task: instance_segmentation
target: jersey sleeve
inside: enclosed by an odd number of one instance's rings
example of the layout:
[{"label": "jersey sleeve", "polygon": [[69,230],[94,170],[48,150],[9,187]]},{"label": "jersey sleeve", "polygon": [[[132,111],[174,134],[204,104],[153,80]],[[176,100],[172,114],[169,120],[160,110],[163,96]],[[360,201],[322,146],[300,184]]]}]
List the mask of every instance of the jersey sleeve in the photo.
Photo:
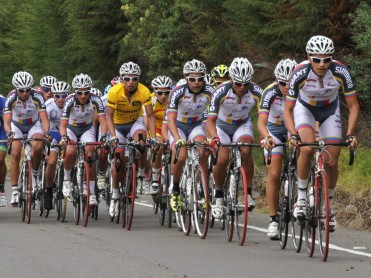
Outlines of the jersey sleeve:
[{"label": "jersey sleeve", "polygon": [[276,83],[274,83],[270,85],[263,91],[259,105],[259,114],[269,114],[270,109],[276,95],[275,84]]},{"label": "jersey sleeve", "polygon": [[285,102],[291,103],[295,103],[298,97],[299,92],[301,84],[304,83],[309,73],[309,69],[310,65],[311,64],[303,63],[297,66],[294,70],[289,81],[289,86],[288,93],[286,97]]},{"label": "jersey sleeve", "polygon": [[74,97],[71,97],[71,98],[67,100],[63,108],[62,112],[61,121],[68,121],[68,120],[70,116],[71,109],[73,108],[74,104]]},{"label": "jersey sleeve", "polygon": [[[115,86],[111,87],[108,93],[107,100],[107,106],[108,106],[114,109],[117,109],[117,104],[118,98],[117,100],[118,90],[118,86],[117,88],[115,84]],[[117,85],[119,85],[118,83]]]},{"label": "jersey sleeve", "polygon": [[334,66],[333,72],[334,76],[341,86],[340,91],[344,94],[346,98],[348,98],[356,96],[356,87],[352,79],[352,77],[349,71],[348,67],[347,67],[339,62],[335,61],[333,63],[333,68]]},{"label": "jersey sleeve", "polygon": [[212,96],[211,99],[210,106],[208,114],[208,117],[213,118],[217,118],[221,104],[224,102],[226,95],[228,91],[226,86],[220,86]]},{"label": "jersey sleeve", "polygon": [[9,93],[4,106],[4,114],[12,114],[13,110],[13,107],[16,101],[17,97],[17,96],[14,90],[13,92]]},{"label": "jersey sleeve", "polygon": [[97,111],[98,117],[101,116],[105,116],[105,112],[103,103],[101,99],[97,96],[91,96],[91,100],[95,110]]},{"label": "jersey sleeve", "polygon": [[145,106],[152,105],[152,97],[151,93],[148,88],[143,85],[142,98],[143,96],[142,102],[144,107]]}]

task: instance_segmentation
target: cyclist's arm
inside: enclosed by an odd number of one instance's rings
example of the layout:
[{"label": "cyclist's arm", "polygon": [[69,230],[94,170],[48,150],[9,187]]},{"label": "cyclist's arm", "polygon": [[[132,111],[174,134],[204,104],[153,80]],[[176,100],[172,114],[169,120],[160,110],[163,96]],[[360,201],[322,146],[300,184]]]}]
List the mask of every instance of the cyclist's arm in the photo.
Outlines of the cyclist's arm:
[{"label": "cyclist's arm", "polygon": [[150,131],[152,136],[155,137],[156,137],[156,121],[155,116],[153,112],[153,108],[151,104],[144,106],[147,117],[147,121],[148,127]]},{"label": "cyclist's arm", "polygon": [[350,98],[345,98],[346,102],[347,105],[349,109],[348,124],[347,135],[355,135],[356,130],[356,126],[358,122],[360,114],[360,107],[359,102],[357,97],[352,97]]},{"label": "cyclist's arm", "polygon": [[295,128],[293,113],[295,102],[291,102],[286,100],[284,104],[284,108],[283,115],[285,125],[288,131],[291,135],[293,134],[297,134]]},{"label": "cyclist's arm", "polygon": [[112,107],[108,106],[107,105],[107,110],[106,121],[107,127],[110,133],[111,137],[116,137],[116,135],[114,123],[113,119],[114,113],[114,109]]},{"label": "cyclist's arm", "polygon": [[207,133],[209,136],[209,138],[213,138],[218,137],[217,131],[216,124],[217,117],[208,116],[207,118],[206,127]]},{"label": "cyclist's arm", "polygon": [[173,137],[175,142],[181,138],[178,131],[176,124],[177,113],[173,112],[167,114],[167,123],[168,129]]},{"label": "cyclist's arm", "polygon": [[60,121],[59,132],[61,136],[66,136],[67,134],[67,130],[68,120],[62,120]]},{"label": "cyclist's arm", "polygon": [[50,123],[46,111],[40,111],[39,113],[39,117],[41,121],[42,127],[43,132],[46,133],[44,132],[49,132],[50,127]]},{"label": "cyclist's arm", "polygon": [[265,113],[259,113],[258,122],[258,130],[261,136],[261,137],[265,138],[265,137],[269,136],[269,132],[267,128],[267,125],[269,114]]}]

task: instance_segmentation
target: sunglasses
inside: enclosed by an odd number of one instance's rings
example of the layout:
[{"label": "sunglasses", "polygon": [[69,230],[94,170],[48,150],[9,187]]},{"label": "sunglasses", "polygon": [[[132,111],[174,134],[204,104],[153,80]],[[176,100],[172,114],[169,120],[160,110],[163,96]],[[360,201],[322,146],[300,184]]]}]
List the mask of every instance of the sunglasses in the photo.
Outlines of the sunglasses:
[{"label": "sunglasses", "polygon": [[135,76],[133,77],[123,77],[123,80],[127,82],[131,81],[136,82],[134,81],[138,81],[139,77]]},{"label": "sunglasses", "polygon": [[66,93],[62,93],[64,94],[54,94],[54,97],[58,99],[65,98],[69,95]]},{"label": "sunglasses", "polygon": [[154,91],[160,96],[164,95],[168,96],[170,94],[170,90],[165,90],[167,91]]},{"label": "sunglasses", "polygon": [[245,87],[249,86],[250,82],[243,83],[241,82],[233,81],[236,86],[241,87]]},{"label": "sunglasses", "polygon": [[187,80],[191,82],[200,82],[204,81],[204,76],[200,76],[202,77],[187,77]]},{"label": "sunglasses", "polygon": [[18,92],[23,93],[29,93],[30,92],[32,88],[28,88],[24,89],[18,89],[17,88]]},{"label": "sunglasses", "polygon": [[44,86],[43,85],[42,90],[47,93],[51,91],[51,88],[49,87]]},{"label": "sunglasses", "polygon": [[80,96],[83,95],[88,95],[90,92],[90,90],[86,91],[76,91],[76,94]]},{"label": "sunglasses", "polygon": [[330,63],[332,61],[332,57],[331,56],[323,58],[314,57],[310,56],[310,57],[312,61],[313,62],[317,64],[320,64],[322,62],[326,64],[326,63]]},{"label": "sunglasses", "polygon": [[278,80],[279,85],[286,87],[286,85],[290,82],[286,81]]}]

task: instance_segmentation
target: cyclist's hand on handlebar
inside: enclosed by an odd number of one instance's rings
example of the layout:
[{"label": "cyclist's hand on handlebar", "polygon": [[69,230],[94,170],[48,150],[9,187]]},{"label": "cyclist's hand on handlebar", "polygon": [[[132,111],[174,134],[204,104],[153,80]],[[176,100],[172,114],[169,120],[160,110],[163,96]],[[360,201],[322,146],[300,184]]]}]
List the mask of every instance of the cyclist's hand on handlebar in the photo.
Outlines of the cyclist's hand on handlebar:
[{"label": "cyclist's hand on handlebar", "polygon": [[14,137],[15,133],[11,131],[10,132],[9,131],[7,135],[8,141],[12,141],[12,140]]},{"label": "cyclist's hand on handlebar", "polygon": [[150,143],[152,148],[155,152],[156,151],[159,149],[158,142],[156,137],[152,138],[150,138],[148,139],[149,145]]},{"label": "cyclist's hand on handlebar", "polygon": [[114,147],[118,147],[117,146],[119,142],[119,138],[116,136],[112,136],[110,140],[110,144],[114,146]]},{"label": "cyclist's hand on handlebar", "polygon": [[357,138],[356,136],[351,135],[347,135],[346,137],[346,141],[349,145],[350,148],[354,149],[356,148],[358,143]]},{"label": "cyclist's hand on handlebar", "polygon": [[106,135],[102,135],[100,138],[100,142],[105,146],[108,145],[108,139]]},{"label": "cyclist's hand on handlebar", "polygon": [[175,146],[176,147],[181,147],[186,145],[186,140],[184,139],[180,139],[176,141]]},{"label": "cyclist's hand on handlebar", "polygon": [[295,147],[301,143],[301,139],[299,135],[297,134],[292,134],[289,139],[288,141],[289,145],[290,148]]},{"label": "cyclist's hand on handlebar", "polygon": [[261,139],[260,143],[262,147],[264,147],[266,150],[271,149],[275,147],[275,143],[274,139],[270,136],[269,135],[265,137],[266,138]]},{"label": "cyclist's hand on handlebar", "polygon": [[67,135],[63,135],[59,143],[60,145],[64,145],[64,146],[68,144],[69,140],[69,139]]},{"label": "cyclist's hand on handlebar", "polygon": [[47,140],[45,141],[50,143],[52,140],[52,135],[51,137],[50,132],[44,132],[44,139]]},{"label": "cyclist's hand on handlebar", "polygon": [[209,144],[210,148],[214,148],[212,149],[217,150],[219,148],[220,142],[220,138],[218,137],[214,137],[210,140]]}]

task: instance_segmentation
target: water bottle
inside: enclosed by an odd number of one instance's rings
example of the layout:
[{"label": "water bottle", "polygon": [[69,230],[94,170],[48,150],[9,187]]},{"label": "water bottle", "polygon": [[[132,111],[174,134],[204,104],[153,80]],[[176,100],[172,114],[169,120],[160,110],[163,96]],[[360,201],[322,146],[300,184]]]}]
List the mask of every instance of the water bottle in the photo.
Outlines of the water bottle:
[{"label": "water bottle", "polygon": [[286,179],[284,183],[284,193],[287,198],[288,196],[288,180]]},{"label": "water bottle", "polygon": [[314,205],[314,197],[313,192],[313,188],[312,186],[309,190],[309,199],[310,207],[313,207]]}]

